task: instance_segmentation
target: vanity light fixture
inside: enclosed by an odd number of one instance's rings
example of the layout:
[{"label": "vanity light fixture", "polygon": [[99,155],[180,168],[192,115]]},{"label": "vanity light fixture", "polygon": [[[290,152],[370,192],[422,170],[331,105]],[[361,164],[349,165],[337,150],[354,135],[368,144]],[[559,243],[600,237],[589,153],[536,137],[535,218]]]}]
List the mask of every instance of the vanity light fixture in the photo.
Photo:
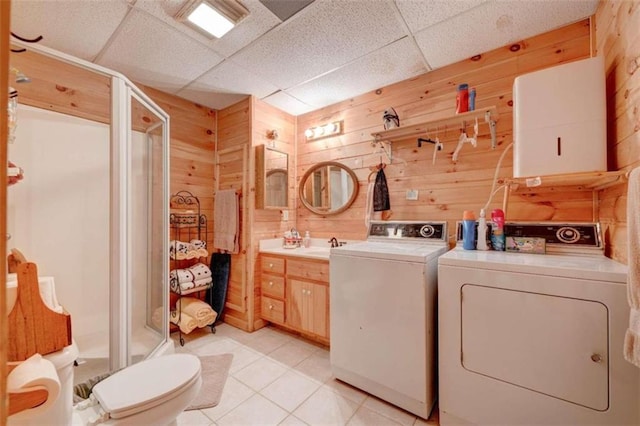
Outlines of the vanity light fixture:
[{"label": "vanity light fixture", "polygon": [[176,15],[175,19],[200,32],[210,38],[220,38],[229,31],[246,16],[250,13],[238,0],[188,0]]},{"label": "vanity light fixture", "polygon": [[343,133],[343,121],[341,120],[319,126],[308,128],[305,132],[305,136],[307,141],[311,141],[316,140],[327,137],[335,136]]}]

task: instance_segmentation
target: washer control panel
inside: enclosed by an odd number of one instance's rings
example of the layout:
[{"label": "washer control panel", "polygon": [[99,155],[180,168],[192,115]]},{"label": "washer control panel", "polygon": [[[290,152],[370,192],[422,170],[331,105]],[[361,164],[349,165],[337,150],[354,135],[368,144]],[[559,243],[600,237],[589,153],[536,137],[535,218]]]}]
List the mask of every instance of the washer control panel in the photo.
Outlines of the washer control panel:
[{"label": "washer control panel", "polygon": [[447,222],[441,222],[404,221],[371,221],[368,234],[369,238],[380,239],[400,239],[417,241],[422,240],[428,240],[447,241]]}]

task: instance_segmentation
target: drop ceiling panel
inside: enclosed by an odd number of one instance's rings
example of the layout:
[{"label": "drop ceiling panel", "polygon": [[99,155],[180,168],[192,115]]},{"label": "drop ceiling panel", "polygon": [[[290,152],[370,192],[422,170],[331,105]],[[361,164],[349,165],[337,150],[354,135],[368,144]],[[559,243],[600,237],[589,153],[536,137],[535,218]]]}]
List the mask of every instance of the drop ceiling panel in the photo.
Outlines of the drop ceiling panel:
[{"label": "drop ceiling panel", "polygon": [[286,91],[303,102],[320,107],[330,105],[351,97],[427,72],[421,53],[410,38],[406,37],[353,62],[337,70]]},{"label": "drop ceiling panel", "polygon": [[310,105],[309,105],[283,92],[278,92],[262,99],[262,100],[271,105],[293,115],[300,115],[314,110],[319,107]]},{"label": "drop ceiling panel", "polygon": [[133,10],[110,45],[97,62],[101,65],[114,69],[124,74],[130,79],[169,93],[174,93],[222,61],[222,57],[200,43],[194,43],[192,39],[174,29],[170,26],[154,17],[138,10]]},{"label": "drop ceiling panel", "polygon": [[361,0],[344,1],[338,0],[325,0],[314,2],[287,21],[235,55],[232,60],[248,69],[254,69],[256,73],[269,80],[281,89],[289,88],[350,62],[401,38],[406,35],[395,8],[391,0],[379,0],[375,1]]},{"label": "drop ceiling panel", "polygon": [[242,0],[242,4],[251,12],[236,27],[220,39],[212,39],[189,27],[175,20],[174,17],[186,2],[186,0],[138,0],[135,4],[136,8],[146,11],[181,32],[207,46],[223,56],[228,57],[261,36],[281,22],[278,18],[273,15],[259,0]]},{"label": "drop ceiling panel", "polygon": [[252,94],[260,98],[264,97],[277,91],[277,87],[258,77],[253,73],[235,64],[230,60],[226,60],[216,66],[211,70],[190,84],[184,89],[193,90],[198,90],[213,91],[225,93],[245,94]]},{"label": "drop ceiling panel", "polygon": [[410,29],[414,33],[437,23],[443,21],[475,7],[489,0],[431,0],[427,1],[423,0],[396,0],[396,3],[402,15]]},{"label": "drop ceiling panel", "polygon": [[40,44],[86,60],[92,60],[101,50],[128,12],[129,8],[124,0],[104,1],[12,1],[11,31],[23,37],[33,39],[42,34],[43,38]]},{"label": "drop ceiling panel", "polygon": [[240,101],[247,97],[249,95],[224,93],[216,92],[208,90],[204,91],[195,89],[186,88],[178,92],[177,96],[191,101],[204,106],[218,110],[223,109]]},{"label": "drop ceiling panel", "polygon": [[415,38],[431,68],[439,68],[470,57],[558,27],[587,17],[594,13],[598,2],[593,0],[557,1],[541,2],[512,0],[487,2],[467,12],[432,26],[418,33]]}]

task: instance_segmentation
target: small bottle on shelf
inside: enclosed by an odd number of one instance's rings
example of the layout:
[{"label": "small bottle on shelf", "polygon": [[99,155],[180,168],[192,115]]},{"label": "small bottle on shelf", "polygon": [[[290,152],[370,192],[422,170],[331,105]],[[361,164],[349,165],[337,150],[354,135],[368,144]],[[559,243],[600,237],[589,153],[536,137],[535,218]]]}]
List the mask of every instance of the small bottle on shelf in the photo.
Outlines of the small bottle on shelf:
[{"label": "small bottle on shelf", "polygon": [[305,231],[305,235],[303,239],[303,245],[305,248],[309,248],[311,244],[311,239],[309,231]]}]

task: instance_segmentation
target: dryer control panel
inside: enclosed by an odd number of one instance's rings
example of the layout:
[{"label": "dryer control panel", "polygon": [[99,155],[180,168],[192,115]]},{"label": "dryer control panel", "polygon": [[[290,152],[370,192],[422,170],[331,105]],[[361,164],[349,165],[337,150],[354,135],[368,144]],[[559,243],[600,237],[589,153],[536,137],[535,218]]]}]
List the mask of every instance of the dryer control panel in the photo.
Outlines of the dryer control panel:
[{"label": "dryer control panel", "polygon": [[438,241],[447,241],[447,222],[397,221],[371,221],[369,229],[368,237],[375,239],[399,239],[417,241],[433,240]]}]

